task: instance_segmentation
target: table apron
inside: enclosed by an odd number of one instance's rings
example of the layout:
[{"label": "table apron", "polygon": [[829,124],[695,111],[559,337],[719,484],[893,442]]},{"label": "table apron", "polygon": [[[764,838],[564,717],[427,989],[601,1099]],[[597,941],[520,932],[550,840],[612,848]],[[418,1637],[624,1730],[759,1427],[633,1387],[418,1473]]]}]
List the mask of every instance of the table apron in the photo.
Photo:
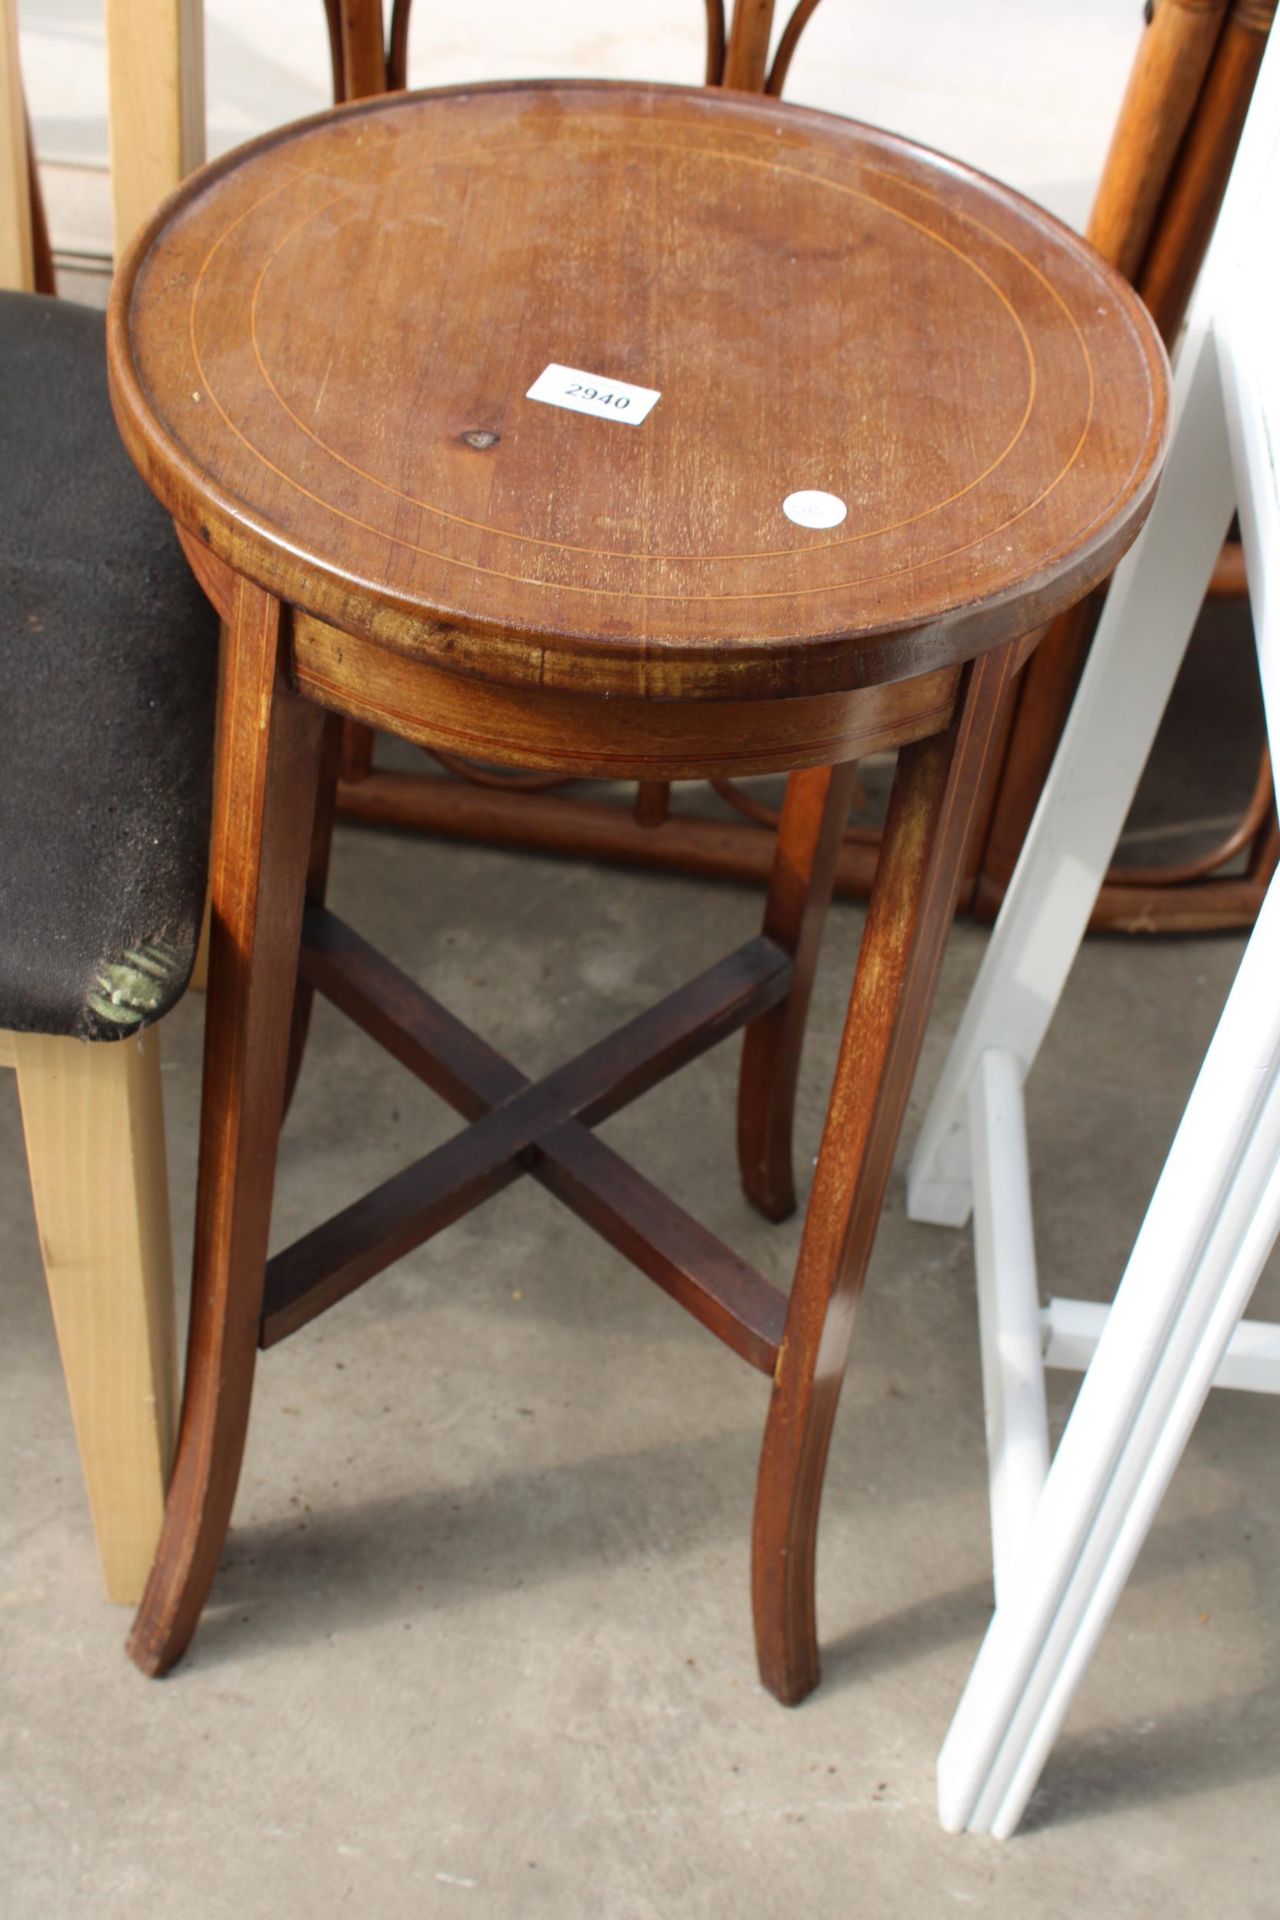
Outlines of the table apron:
[{"label": "table apron", "polygon": [[839,763],[906,744],[944,730],[953,712],[960,669],[949,667],[906,681],[838,693],[767,700],[669,702],[582,694],[555,689],[501,687],[442,670],[429,661],[402,655],[297,611],[292,624],[291,675],[297,690],[326,708],[426,746],[479,760],[595,778],[671,779],[778,772]]}]

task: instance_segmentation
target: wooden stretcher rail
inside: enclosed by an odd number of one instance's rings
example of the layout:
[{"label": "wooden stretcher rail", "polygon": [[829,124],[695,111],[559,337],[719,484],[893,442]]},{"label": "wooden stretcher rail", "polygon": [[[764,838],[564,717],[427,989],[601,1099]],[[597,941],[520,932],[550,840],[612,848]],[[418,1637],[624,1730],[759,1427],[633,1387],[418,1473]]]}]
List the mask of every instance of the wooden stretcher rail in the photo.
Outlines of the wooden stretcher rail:
[{"label": "wooden stretcher rail", "polygon": [[757,937],[539,1083],[534,1084],[334,916],[318,907],[307,912],[302,953],[302,976],[473,1124],[269,1261],[260,1344],[273,1345],[488,1197],[528,1171],[750,1364],[772,1373],[785,1319],[786,1297],[587,1130],[784,998],[791,973],[790,958],[770,940]]},{"label": "wooden stretcher rail", "polygon": [[[445,776],[376,769],[364,779],[339,782],[338,811],[344,819],[577,857],[748,882],[768,882],[775,858],[776,835],[774,827],[670,812],[659,829],[637,821],[634,811],[615,802],[560,793],[550,794],[475,788]],[[838,852],[833,889],[837,897],[866,899],[873,884],[879,850],[877,834],[874,846],[848,838]]]}]

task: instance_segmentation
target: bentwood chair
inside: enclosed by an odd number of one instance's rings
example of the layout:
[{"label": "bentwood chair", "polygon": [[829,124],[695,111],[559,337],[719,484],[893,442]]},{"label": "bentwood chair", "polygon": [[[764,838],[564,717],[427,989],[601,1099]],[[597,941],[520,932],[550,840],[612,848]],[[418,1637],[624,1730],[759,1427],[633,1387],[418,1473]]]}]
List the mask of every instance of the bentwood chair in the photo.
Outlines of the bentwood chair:
[{"label": "bentwood chair", "polygon": [[[107,1592],[120,1603],[137,1600],[159,1531],[171,1454],[176,1395],[172,1271],[158,1037],[152,1028],[183,993],[195,952],[206,882],[217,623],[191,578],[169,525],[122,452],[108,401],[102,315],[25,290],[51,279],[29,164],[14,0],[0,0],[0,288],[0,407],[5,425],[0,504],[0,1063],[15,1067],[41,1248]],[[183,109],[178,67],[184,55],[187,102],[198,99],[199,61],[179,43],[180,6],[131,1],[112,7],[114,208],[120,240],[194,160],[201,116]]]},{"label": "bentwood chair", "polygon": [[[1056,1297],[1040,1310],[1022,1092],[1070,971],[1233,512],[1240,518],[1272,757],[1280,747],[1280,493],[1274,456],[1280,437],[1280,284],[1273,241],[1280,215],[1280,48],[1268,53],[1177,366],[1174,445],[1151,521],[1118,572],[1053,770],[915,1150],[908,1183],[911,1217],[952,1226],[974,1215],[997,1607],[939,1761],[939,1803],[945,1826],[1009,1835],[1017,1826],[1073,1698],[1212,1386],[1280,1394],[1280,1326],[1241,1319],[1280,1229],[1280,879],[1273,879],[1111,1308]],[[1087,1370],[1070,1419],[1050,1464],[1043,1366]]]},{"label": "bentwood chair", "polygon": [[[1161,0],[1147,14],[1086,227],[1087,237],[1142,295],[1167,343],[1176,339],[1221,199],[1275,10],[1275,0]],[[439,750],[432,769],[375,763],[371,733],[351,726],[345,731],[338,817],[459,838],[712,876],[765,880],[770,872],[777,813],[758,793],[720,776],[712,783],[725,815],[682,803],[669,783],[647,782],[617,796],[600,794],[580,779],[497,768]],[[1002,723],[1009,733],[977,817],[956,910],[994,919],[1068,709],[1099,607],[1092,600],[1062,615],[1014,685]],[[1244,815],[1218,845],[1185,865],[1118,868],[1103,882],[1094,924],[1180,931],[1251,923],[1280,849],[1266,768]],[[779,95],[814,16],[858,31],[862,10],[830,0],[798,0],[776,7],[773,0],[706,0],[706,81]],[[388,0],[389,38],[384,49],[381,0],[328,0],[338,97],[436,82],[437,9]],[[874,877],[881,829],[855,821],[844,828],[836,866],[836,895],[867,897]],[[1238,542],[1230,541],[1215,572],[1214,595],[1243,592]],[[420,25],[412,72],[407,58],[410,14]],[[482,44],[486,17],[482,4],[470,29]],[[700,0],[686,0],[692,23]]]}]

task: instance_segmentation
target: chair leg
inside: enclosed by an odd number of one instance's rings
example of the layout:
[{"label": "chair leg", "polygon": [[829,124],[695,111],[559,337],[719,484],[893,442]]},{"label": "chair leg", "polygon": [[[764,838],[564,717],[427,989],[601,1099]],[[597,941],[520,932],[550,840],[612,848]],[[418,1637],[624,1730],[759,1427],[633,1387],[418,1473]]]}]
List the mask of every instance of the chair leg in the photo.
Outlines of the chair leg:
[{"label": "chair leg", "polygon": [[241,1464],[253,1378],[311,826],[296,794],[315,790],[323,715],[294,695],[285,678],[284,612],[279,603],[250,583],[237,580],[225,666],[212,872],[213,913],[191,1323],[178,1447],[160,1544],[131,1638],[129,1652],[145,1673],[162,1674],[181,1656],[196,1626],[222,1550]]},{"label": "chair leg", "polygon": [[[336,793],[342,748],[344,724],[336,715],[325,716],[305,888],[306,906],[325,904],[336,804]],[[314,996],[313,988],[299,976],[295,985],[284,1098],[284,1113],[289,1112],[305,1051]]]},{"label": "chair leg", "polygon": [[841,843],[856,783],[856,762],[838,767],[813,769],[791,775],[780,821],[762,931],[793,956],[792,982],[787,999],[747,1027],[744,1039],[738,1094],[738,1153],[743,1186],[749,1200],[768,1219],[780,1222],[796,1210],[792,1147],[795,1096],[811,991]]},{"label": "chair leg", "polygon": [[1280,965],[1280,886],[1272,884],[1183,1116],[1047,1478],[938,1760],[939,1810],[943,1825],[1009,1836],[1017,1825],[1177,1466],[1212,1383],[1280,1231],[1280,1019],[1274,987]]},{"label": "chair leg", "polygon": [[798,1703],[819,1679],[814,1597],[816,1527],[829,1442],[851,1340],[853,1313],[864,1280],[954,906],[954,895],[980,773],[1011,666],[1012,648],[982,657],[967,670],[953,720],[946,732],[902,749],[843,1036],[773,1389],[759,1468],[753,1538],[753,1604],[761,1680],[785,1705]]},{"label": "chair leg", "polygon": [[172,1448],[176,1387],[172,1260],[158,1036],[154,1030],[117,1042],[87,1045],[71,1038],[17,1033],[8,1036],[8,1051],[17,1072],[30,1179],[48,1287],[107,1594],[112,1601],[133,1604],[141,1593],[160,1529]]}]

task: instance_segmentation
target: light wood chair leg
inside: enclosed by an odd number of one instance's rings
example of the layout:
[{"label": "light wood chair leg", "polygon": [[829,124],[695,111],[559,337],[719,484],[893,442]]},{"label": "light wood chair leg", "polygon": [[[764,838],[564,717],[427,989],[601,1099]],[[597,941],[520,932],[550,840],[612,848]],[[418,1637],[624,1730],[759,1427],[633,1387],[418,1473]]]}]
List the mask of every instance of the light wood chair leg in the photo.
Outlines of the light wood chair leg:
[{"label": "light wood chair leg", "polygon": [[205,140],[203,0],[106,0],[105,19],[108,77],[109,136],[115,251],[117,259],[159,202],[204,158]]},{"label": "light wood chair leg", "polygon": [[786,999],[748,1027],[744,1037],[738,1096],[738,1152],[742,1183],[749,1200],[768,1220],[781,1221],[794,1212],[796,1205],[792,1144],[795,1095],[810,997],[842,839],[856,784],[856,762],[837,767],[812,769],[790,776],[778,832],[762,931],[793,956],[792,982]]},{"label": "light wood chair leg", "polygon": [[4,1037],[17,1073],[31,1185],[45,1271],[107,1593],[114,1602],[134,1603],[142,1590],[160,1529],[172,1449],[176,1388],[172,1260],[158,1032],[154,1029],[122,1042],[87,1045],[70,1038],[15,1033]]},{"label": "light wood chair leg", "polygon": [[160,1543],[131,1637],[129,1653],[147,1674],[162,1674],[182,1655],[197,1623],[223,1547],[241,1466],[259,1335],[265,1265],[312,820],[296,796],[316,790],[323,714],[291,691],[285,674],[285,613],[278,602],[244,580],[237,580],[223,682],[224,696],[215,807],[211,963],[205,1029],[204,1081],[191,1324],[178,1448]]},{"label": "light wood chair leg", "polygon": [[[997,1607],[938,1761],[939,1811],[944,1827],[1010,1836],[1017,1827],[1075,1694],[1158,1510],[1280,1229],[1280,1020],[1274,988],[1280,964],[1280,887],[1272,885],[1181,1122],[1039,1499],[1025,1521],[1009,1576],[997,1590]],[[1275,1362],[1255,1361],[1247,1384],[1265,1392],[1280,1388]]]},{"label": "light wood chair leg", "polygon": [[30,156],[26,134],[26,114],[19,63],[17,0],[0,0],[0,288],[30,292],[35,286],[35,260],[30,173]]},{"label": "light wood chair leg", "polygon": [[759,1467],[753,1535],[753,1599],[758,1663],[763,1684],[786,1705],[800,1702],[819,1679],[814,1592],[816,1529],[828,1448],[851,1341],[853,1316],[866,1274],[954,906],[954,896],[983,764],[1016,650],[1010,646],[968,667],[949,730],[902,749],[859,956],[775,1377]]}]

